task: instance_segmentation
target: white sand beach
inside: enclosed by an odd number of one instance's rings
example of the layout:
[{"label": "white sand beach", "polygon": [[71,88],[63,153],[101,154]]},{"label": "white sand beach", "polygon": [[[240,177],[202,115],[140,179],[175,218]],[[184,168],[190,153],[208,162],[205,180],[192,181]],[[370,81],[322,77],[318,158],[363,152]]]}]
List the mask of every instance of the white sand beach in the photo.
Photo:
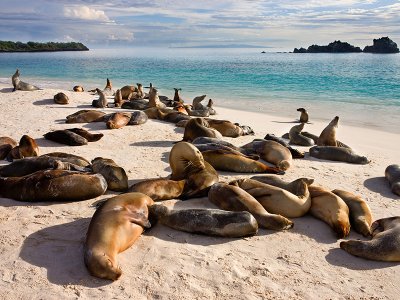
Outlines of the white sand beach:
[{"label": "white sand beach", "polygon": [[[276,299],[398,299],[400,294],[400,264],[371,261],[352,256],[338,247],[340,242],[327,224],[311,216],[293,219],[294,228],[278,232],[262,229],[255,236],[241,239],[220,238],[191,234],[174,230],[159,224],[144,233],[132,247],[117,256],[123,272],[121,279],[113,282],[92,277],[83,263],[83,243],[90,219],[95,211],[93,204],[116,193],[108,192],[101,197],[74,203],[27,203],[0,197],[0,299]],[[91,160],[98,156],[110,158],[126,170],[131,185],[139,180],[169,176],[168,156],[173,143],[182,139],[183,129],[155,119],[138,126],[128,126],[114,130],[107,129],[105,123],[65,124],[65,117],[81,109],[91,109],[90,103],[97,97],[86,93],[64,92],[71,98],[68,106],[53,103],[53,96],[62,90],[46,89],[32,92],[12,91],[11,84],[0,84],[1,125],[0,136],[9,136],[18,141],[24,133],[36,139],[42,154],[58,151],[79,155]],[[339,188],[360,195],[370,206],[374,219],[400,215],[400,198],[391,192],[383,172],[389,164],[400,163],[399,152],[400,145],[399,134],[339,124],[338,139],[352,147],[358,154],[366,156],[372,161],[367,166],[319,160],[309,157],[294,160],[293,165],[282,178],[292,180],[302,177],[313,177],[316,184],[332,189]],[[239,146],[270,133],[280,136],[289,131],[300,114],[294,110],[292,119],[272,115],[221,108],[216,102],[217,117],[253,127],[256,135],[223,139]],[[43,134],[52,130],[82,127],[93,133],[104,133],[102,140],[84,146],[74,147],[54,143],[43,138]],[[199,207],[215,207],[206,197],[184,201],[169,200],[168,204],[176,208]],[[327,124],[310,115],[311,124],[307,124],[305,130],[318,135]],[[220,172],[220,182],[255,175]],[[353,231],[347,239],[366,239]],[[108,108],[103,111],[111,112],[119,109]],[[8,164],[1,160],[0,165]],[[307,147],[296,147],[303,150]],[[332,111],[332,119],[336,114]]]}]

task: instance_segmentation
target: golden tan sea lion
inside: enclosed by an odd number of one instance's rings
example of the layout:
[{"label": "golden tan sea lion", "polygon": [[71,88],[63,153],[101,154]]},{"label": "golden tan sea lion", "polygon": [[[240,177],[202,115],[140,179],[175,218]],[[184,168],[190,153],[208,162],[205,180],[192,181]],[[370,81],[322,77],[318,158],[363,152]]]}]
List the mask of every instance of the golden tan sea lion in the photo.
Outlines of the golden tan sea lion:
[{"label": "golden tan sea lion", "polygon": [[161,102],[159,98],[158,91],[157,89],[153,87],[153,88],[150,89],[149,94],[149,100],[148,104],[150,108],[153,107],[161,108],[165,108],[166,106],[165,104]]},{"label": "golden tan sea lion", "polygon": [[393,165],[389,165],[385,170],[385,177],[388,181],[390,185],[392,192],[400,196],[400,166],[396,164],[391,164]]},{"label": "golden tan sea lion", "polygon": [[69,103],[69,99],[67,95],[61,92],[59,93],[55,94],[53,99],[56,104],[67,104]]},{"label": "golden tan sea lion", "polygon": [[121,93],[122,99],[127,100],[129,100],[132,93],[134,93],[138,91],[136,87],[135,86],[131,86],[127,85],[128,86],[125,86],[120,89]]},{"label": "golden tan sea lion", "polygon": [[173,123],[177,123],[183,120],[189,120],[191,117],[186,114],[176,111],[165,112],[161,111],[163,110],[157,109],[157,119]]},{"label": "golden tan sea lion", "polygon": [[346,204],[342,199],[325,188],[312,185],[308,187],[311,197],[311,204],[310,213],[315,217],[327,223],[336,233],[338,238],[343,238],[349,235],[350,231],[349,210],[348,206]]},{"label": "golden tan sea lion", "polygon": [[96,88],[96,92],[98,93],[99,97],[99,99],[96,99],[92,101],[92,106],[98,108],[103,108],[108,107],[108,102],[106,97],[103,91],[99,90],[101,89]]},{"label": "golden tan sea lion", "polygon": [[96,110],[81,110],[72,114],[67,116],[66,119],[66,123],[82,123],[99,122],[103,122],[103,118],[105,114],[104,112]]},{"label": "golden tan sea lion", "polygon": [[281,170],[286,171],[292,164],[292,156],[290,150],[283,146],[277,142],[270,140],[264,140],[262,141],[257,141],[253,143],[253,148],[260,157],[264,160],[277,166]]},{"label": "golden tan sea lion", "polygon": [[235,212],[216,209],[190,209],[172,210],[163,205],[154,205],[149,208],[151,215],[155,215],[159,222],[174,229],[187,232],[209,235],[235,238],[249,236],[256,234],[258,230],[258,224],[256,220],[249,212],[245,211]]},{"label": "golden tan sea lion", "polygon": [[372,260],[383,261],[396,262],[400,261],[400,217],[396,216],[397,217],[392,217],[380,219],[372,223],[371,227],[372,233],[372,240],[368,241],[354,240],[344,241],[340,243],[340,248],[341,248],[351,254],[356,256]]},{"label": "golden tan sea lion", "polygon": [[205,137],[222,138],[222,136],[218,131],[214,129],[209,127],[209,125],[207,121],[201,118],[192,118],[186,123],[183,139],[183,141],[187,141],[189,142],[193,140],[198,137]]},{"label": "golden tan sea lion", "polygon": [[227,120],[219,120],[207,118],[208,119],[206,119],[210,127],[215,129],[220,132],[223,136],[229,137],[233,137],[233,138],[245,135],[245,133],[241,127]]},{"label": "golden tan sea lion", "polygon": [[371,235],[372,213],[368,205],[362,198],[351,193],[343,190],[336,189],[331,192],[340,197],[347,205],[349,209],[349,214],[351,225],[355,230],[357,232],[361,234],[366,237]]},{"label": "golden tan sea lion", "polygon": [[293,148],[285,141],[281,138],[278,137],[273,134],[268,134],[263,138],[266,140],[271,140],[277,142],[283,146],[287,148],[288,148],[292,155],[293,160],[294,159],[299,158],[304,158],[305,154],[297,149]]},{"label": "golden tan sea lion", "polygon": [[122,192],[128,190],[128,179],[125,170],[119,166],[111,159],[104,158],[100,157],[96,157],[96,158],[92,160],[92,169],[94,173],[98,173],[102,175],[106,179],[109,190]]},{"label": "golden tan sea lion", "polygon": [[2,160],[6,158],[11,150],[18,145],[16,141],[13,139],[9,137],[0,137],[0,160]]},{"label": "golden tan sea lion", "polygon": [[144,230],[144,228],[149,228],[151,225],[148,219],[148,207],[154,204],[152,199],[145,195],[140,193],[125,193],[109,199],[101,204],[94,214],[89,225],[84,246],[84,258],[85,264],[91,275],[105,279],[116,280],[121,276],[122,272],[117,263],[117,254],[129,248],[137,240]]},{"label": "golden tan sea lion", "polygon": [[225,210],[238,211],[248,211],[254,216],[260,226],[267,229],[278,230],[288,229],[293,227],[293,222],[280,215],[272,214],[267,211],[255,198],[244,190],[237,186],[225,184],[226,183],[215,183],[210,189],[208,196],[209,200],[220,208]]},{"label": "golden tan sea lion", "polygon": [[11,161],[14,159],[18,159],[28,157],[38,156],[39,154],[39,148],[35,140],[29,136],[27,135],[23,135],[19,141],[19,145],[15,147],[8,153],[7,160]]},{"label": "golden tan sea lion", "polygon": [[113,113],[107,121],[106,123],[106,127],[109,129],[117,129],[121,128],[125,126],[129,123],[130,120],[132,115],[129,113],[122,113],[116,112],[118,113]]},{"label": "golden tan sea lion", "polygon": [[31,91],[38,90],[41,89],[31,84],[24,82],[21,81],[19,77],[20,75],[19,69],[16,69],[16,71],[12,77],[12,83],[14,88],[13,91],[19,90],[24,91]]},{"label": "golden tan sea lion", "polygon": [[74,86],[73,89],[73,91],[78,92],[84,92],[84,88],[81,86]]},{"label": "golden tan sea lion", "polygon": [[114,106],[117,107],[121,107],[124,102],[123,97],[122,99],[122,94],[120,89],[118,89],[115,94],[114,99]]},{"label": "golden tan sea lion", "polygon": [[147,195],[155,201],[167,200],[172,199],[176,199],[180,197],[183,193],[185,184],[185,180],[172,180],[161,178],[155,179],[149,179],[138,182],[131,186],[128,191],[131,192],[139,192]]},{"label": "golden tan sea lion", "polygon": [[351,148],[345,144],[344,144],[336,139],[336,133],[338,126],[339,117],[337,115],[324,129],[319,136],[317,140],[317,146],[334,146],[338,147]]},{"label": "golden tan sea lion", "polygon": [[309,117],[307,112],[306,109],[302,108],[298,108],[297,111],[301,112],[300,118],[299,118],[301,123],[307,123],[309,121]]}]

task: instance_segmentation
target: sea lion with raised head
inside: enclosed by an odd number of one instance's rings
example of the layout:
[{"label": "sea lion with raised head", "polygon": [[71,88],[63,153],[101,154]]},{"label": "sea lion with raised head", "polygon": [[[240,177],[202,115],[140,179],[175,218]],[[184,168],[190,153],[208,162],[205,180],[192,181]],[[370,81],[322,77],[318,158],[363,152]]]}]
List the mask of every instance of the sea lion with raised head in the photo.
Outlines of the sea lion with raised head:
[{"label": "sea lion with raised head", "polygon": [[112,84],[110,79],[109,81],[109,78],[107,78],[106,85],[102,92],[103,92],[104,95],[108,96],[112,96],[116,93],[115,92],[112,88]]},{"label": "sea lion with raised head", "polygon": [[214,108],[213,107],[214,103],[212,99],[209,99],[207,106],[208,112],[209,110],[210,115],[216,115],[216,112]]},{"label": "sea lion with raised head", "polygon": [[137,91],[131,94],[129,99],[131,100],[144,99],[145,95],[145,93],[143,89],[143,85],[141,83],[137,83]]},{"label": "sea lion with raised head", "polygon": [[149,92],[149,100],[148,105],[151,109],[151,107],[164,108],[166,107],[166,105],[160,101],[158,91],[156,88],[152,87]]},{"label": "sea lion with raised head", "polygon": [[310,214],[328,224],[335,232],[338,238],[343,238],[349,235],[350,231],[349,209],[346,203],[339,197],[333,193],[326,189],[322,187],[310,185],[308,188],[311,196],[311,201]]},{"label": "sea lion with raised head", "polygon": [[172,180],[161,178],[155,179],[149,179],[138,182],[134,184],[129,188],[128,192],[139,192],[147,195],[155,201],[159,201],[179,198],[183,194],[185,184],[185,180]]},{"label": "sea lion with raised head", "polygon": [[130,113],[122,113],[118,112],[110,115],[110,116],[106,122],[106,127],[109,129],[118,129],[123,127],[127,125],[131,119],[132,114]]},{"label": "sea lion with raised head", "polygon": [[293,222],[280,215],[272,214],[267,211],[255,198],[244,190],[237,186],[225,184],[226,183],[216,183],[211,188],[208,194],[208,199],[220,208],[225,210],[238,211],[248,211],[254,216],[260,226],[267,229],[280,230],[289,229],[293,227]]},{"label": "sea lion with raised head", "polygon": [[393,165],[389,165],[385,170],[385,177],[388,181],[390,185],[391,189],[392,192],[400,196],[400,166],[396,164],[391,164]]},{"label": "sea lion with raised head", "polygon": [[355,230],[357,232],[361,234],[366,237],[371,236],[372,213],[367,203],[359,196],[353,194],[349,192],[342,190],[336,189],[331,191],[338,196],[346,203],[349,208],[349,214],[351,225]]},{"label": "sea lion with raised head", "polygon": [[74,113],[66,117],[66,123],[85,123],[98,122],[102,122],[104,121],[104,117],[106,113],[101,111],[95,110],[81,110],[79,111]]},{"label": "sea lion with raised head", "polygon": [[117,254],[131,247],[143,232],[145,228],[150,228],[151,225],[148,219],[148,208],[154,203],[152,199],[145,195],[140,193],[125,193],[109,199],[101,204],[94,214],[89,225],[84,246],[84,262],[91,275],[101,278],[112,280],[116,280],[121,276],[122,272],[117,262]]},{"label": "sea lion with raised head", "polygon": [[150,207],[150,214],[155,216],[155,217],[160,223],[176,230],[193,233],[208,235],[234,238],[239,237],[243,237],[255,235],[258,230],[258,224],[255,218],[247,211],[228,211],[216,209],[190,209],[172,210],[163,205],[154,205]]},{"label": "sea lion with raised head", "polygon": [[74,86],[73,89],[74,92],[84,92],[84,88],[81,86]]},{"label": "sea lion with raised head", "polygon": [[98,93],[99,97],[99,99],[96,99],[92,101],[92,106],[98,108],[103,108],[108,107],[108,102],[106,97],[104,93],[100,89],[96,88],[96,92]]},{"label": "sea lion with raised head", "polygon": [[122,97],[121,90],[119,89],[115,92],[114,99],[114,106],[117,107],[121,107],[124,102],[125,102]]},{"label": "sea lion with raised head", "polygon": [[356,256],[371,260],[394,262],[400,262],[400,217],[398,216],[386,218],[380,219],[372,223],[371,227],[372,233],[372,239],[368,241],[355,240],[343,241],[340,244],[340,248],[353,255]]},{"label": "sea lion with raised head", "polygon": [[356,164],[367,164],[370,162],[367,157],[358,155],[349,148],[340,147],[332,146],[315,146],[310,148],[309,152],[310,156],[320,159],[335,161],[339,161],[351,163]]},{"label": "sea lion with raised head", "polygon": [[338,147],[351,148],[345,144],[344,144],[336,139],[336,133],[338,126],[339,117],[337,115],[323,130],[319,136],[316,142],[317,146],[334,146]]},{"label": "sea lion with raised head", "polygon": [[20,75],[19,69],[16,69],[16,71],[12,77],[12,82],[14,89],[13,87],[13,92],[17,90],[26,91],[30,91],[39,90],[41,89],[31,84],[21,81],[19,77]]},{"label": "sea lion with raised head", "polygon": [[307,109],[302,108],[298,108],[297,111],[301,112],[300,117],[299,119],[301,123],[308,123],[309,119],[309,116],[306,110]]},{"label": "sea lion with raised head", "polygon": [[200,103],[206,98],[206,95],[200,95],[202,96],[198,96],[194,98],[192,102],[192,106],[193,110],[206,110],[207,108]]},{"label": "sea lion with raised head", "polygon": [[94,142],[99,140],[105,135],[101,133],[97,134],[93,134],[86,130],[82,128],[70,128],[66,130],[68,130],[77,134],[81,136],[86,139],[87,139],[88,142]]},{"label": "sea lion with raised head", "polygon": [[1,160],[5,159],[11,150],[19,144],[13,139],[9,137],[3,136],[5,137],[0,137],[0,160]]},{"label": "sea lion with raised head", "polygon": [[173,101],[176,102],[180,103],[184,103],[183,99],[180,96],[179,91],[183,90],[180,88],[174,88],[174,94]]},{"label": "sea lion with raised head", "polygon": [[199,137],[203,137],[222,138],[222,136],[220,132],[215,129],[211,128],[210,127],[207,121],[201,118],[192,118],[186,123],[183,139],[183,141],[186,141],[190,142],[196,138]]},{"label": "sea lion with raised head", "polygon": [[290,153],[292,154],[292,158],[294,159],[299,158],[304,158],[305,155],[304,152],[299,151],[299,150],[292,147],[285,141],[281,138],[278,137],[273,134],[268,134],[263,138],[266,140],[271,140],[277,142],[283,146],[289,149]]},{"label": "sea lion with raised head", "polygon": [[36,139],[34,139],[27,135],[23,135],[19,141],[19,145],[15,147],[8,153],[7,158],[8,161],[12,161],[14,159],[19,159],[27,157],[31,157],[38,156],[39,154],[39,148],[35,140]]},{"label": "sea lion with raised head", "polygon": [[73,146],[78,146],[87,145],[88,142],[87,139],[81,136],[80,135],[68,130],[54,130],[56,131],[49,132],[45,134],[44,135],[45,139],[53,141],[62,144]]},{"label": "sea lion with raised head", "polygon": [[0,196],[20,201],[33,202],[58,201],[66,202],[71,201],[79,201],[94,198],[103,194],[107,188],[107,182],[101,174],[89,174],[72,171],[60,170],[41,170],[29,175],[18,177],[0,177]]},{"label": "sea lion with raised head", "polygon": [[301,124],[293,126],[290,130],[289,133],[289,138],[290,142],[288,143],[301,146],[312,146],[315,144],[314,143],[313,139],[307,137],[301,134],[301,132],[303,129],[305,125],[305,123],[301,123]]},{"label": "sea lion with raised head", "polygon": [[96,157],[96,158],[92,160],[92,169],[94,173],[99,173],[106,179],[109,190],[122,192],[128,190],[128,179],[125,170],[119,166],[111,159],[104,158],[100,157]]},{"label": "sea lion with raised head", "polygon": [[55,94],[53,99],[56,104],[63,104],[61,105],[67,104],[69,103],[69,99],[67,95],[64,93],[60,92],[60,93]]}]

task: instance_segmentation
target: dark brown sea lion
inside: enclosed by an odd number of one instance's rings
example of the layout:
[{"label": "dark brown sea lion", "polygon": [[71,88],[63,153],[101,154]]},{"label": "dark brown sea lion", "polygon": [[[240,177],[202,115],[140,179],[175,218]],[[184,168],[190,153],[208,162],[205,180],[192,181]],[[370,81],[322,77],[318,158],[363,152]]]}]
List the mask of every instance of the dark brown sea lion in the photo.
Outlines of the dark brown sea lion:
[{"label": "dark brown sea lion", "polygon": [[121,91],[122,90],[118,89],[115,94],[114,99],[114,106],[117,107],[121,107],[124,102],[125,102],[122,97]]},{"label": "dark brown sea lion", "polygon": [[302,146],[312,146],[315,144],[314,143],[313,139],[307,137],[303,135],[302,135],[301,131],[302,131],[305,125],[305,123],[301,123],[301,124],[293,126],[290,130],[289,132],[289,136],[290,144],[292,144]]},{"label": "dark brown sea lion", "polygon": [[157,119],[173,123],[177,123],[183,120],[189,120],[192,118],[186,114],[177,111],[165,112],[164,112],[158,109],[157,112]]},{"label": "dark brown sea lion", "polygon": [[304,158],[304,152],[302,152],[297,149],[293,148],[285,141],[281,138],[278,137],[273,134],[268,134],[263,138],[266,140],[271,140],[277,142],[283,146],[289,149],[290,153],[292,154],[292,158],[296,159],[297,158]]},{"label": "dark brown sea lion", "polygon": [[192,118],[186,123],[183,139],[183,141],[187,141],[190,142],[196,138],[199,137],[205,137],[222,138],[222,135],[216,130],[210,127],[207,121],[201,118]]},{"label": "dark brown sea lion", "polygon": [[248,211],[254,216],[260,226],[267,229],[280,230],[288,229],[293,227],[293,222],[280,215],[271,214],[252,196],[244,190],[237,186],[230,185],[223,183],[216,183],[211,188],[208,194],[209,200],[220,208],[225,210],[238,211]]},{"label": "dark brown sea lion", "polygon": [[109,129],[118,129],[123,127],[128,124],[130,120],[132,115],[129,113],[121,113],[117,112],[112,114],[106,123],[106,127]]},{"label": "dark brown sea lion", "polygon": [[62,144],[64,144],[72,146],[76,146],[87,145],[88,142],[87,139],[71,131],[67,130],[57,130],[55,131],[49,132],[45,134],[44,135],[45,138],[52,141]]},{"label": "dark brown sea lion", "polygon": [[12,83],[14,88],[13,91],[19,90],[24,91],[31,91],[38,90],[41,89],[31,84],[24,82],[21,81],[19,77],[20,75],[19,69],[16,69],[16,71],[12,77]]},{"label": "dark brown sea lion", "polygon": [[116,280],[121,276],[122,272],[117,263],[117,254],[129,248],[137,240],[144,230],[144,228],[149,228],[151,225],[148,219],[148,207],[154,204],[152,199],[145,195],[140,193],[127,193],[109,199],[101,204],[94,214],[89,225],[84,246],[84,258],[85,264],[91,275],[101,278],[112,280]]},{"label": "dark brown sea lion", "polygon": [[242,153],[242,154],[247,155],[255,153],[252,150],[250,153],[246,150],[241,148],[241,147],[234,146],[234,145],[228,142],[221,139],[208,137],[198,137],[192,141],[192,144],[196,145],[201,144],[217,144],[225,146]]},{"label": "dark brown sea lion", "polygon": [[94,142],[99,140],[105,135],[101,133],[97,134],[93,134],[82,128],[70,128],[66,130],[68,130],[77,134],[81,136],[86,139],[87,139],[88,142]]},{"label": "dark brown sea lion", "polygon": [[74,86],[73,89],[73,91],[78,92],[84,92],[84,88],[81,86]]},{"label": "dark brown sea lion", "polygon": [[350,231],[349,209],[345,202],[339,197],[328,190],[322,187],[310,185],[308,188],[311,196],[311,204],[310,213],[315,217],[327,223],[335,232],[338,238],[343,238],[349,235]]},{"label": "dark brown sea lion", "polygon": [[106,179],[109,190],[116,191],[120,191],[120,192],[128,190],[128,179],[125,170],[119,166],[111,159],[104,158],[100,157],[96,157],[92,162],[92,169],[94,173],[100,173]]},{"label": "dark brown sea lion", "polygon": [[61,92],[59,93],[57,93],[54,97],[54,102],[57,104],[67,104],[69,103],[69,99],[67,95]]},{"label": "dark brown sea lion", "polygon": [[81,110],[77,112],[66,117],[66,123],[82,123],[99,122],[103,122],[103,118],[105,114],[104,112],[96,110]]},{"label": "dark brown sea lion", "polygon": [[346,204],[349,208],[349,213],[351,225],[355,230],[357,232],[361,234],[366,237],[371,236],[371,225],[373,220],[371,211],[367,203],[362,198],[351,193],[343,190],[336,189],[331,192],[340,197]]},{"label": "dark brown sea lion", "polygon": [[346,162],[356,164],[367,164],[370,162],[367,157],[358,155],[348,148],[332,146],[315,146],[310,148],[309,152],[310,156],[321,159]]},{"label": "dark brown sea lion", "polygon": [[96,89],[97,94],[98,92],[99,98],[100,99],[96,99],[92,101],[92,106],[98,108],[104,108],[108,106],[108,102],[106,97],[104,93],[104,92],[97,88]]},{"label": "dark brown sea lion", "polygon": [[178,180],[178,181],[161,178],[155,179],[149,179],[138,182],[133,185],[129,188],[129,192],[139,192],[147,195],[155,201],[167,200],[172,199],[176,199],[180,197],[183,193],[185,184],[185,180]]},{"label": "dark brown sea lion", "polygon": [[385,170],[385,176],[386,178],[389,182],[392,192],[400,196],[400,166],[396,164],[391,164],[393,165],[389,165]]},{"label": "dark brown sea lion", "polygon": [[112,96],[116,93],[115,92],[112,88],[112,84],[110,79],[109,81],[109,78],[107,78],[106,85],[102,92],[106,96]]},{"label": "dark brown sea lion", "polygon": [[184,102],[182,98],[180,96],[179,91],[181,91],[181,88],[174,88],[174,94],[173,101],[176,102],[182,103]]},{"label": "dark brown sea lion", "polygon": [[367,259],[381,261],[397,262],[400,261],[400,217],[396,216],[397,217],[392,217],[380,219],[372,223],[371,227],[372,233],[372,240],[368,241],[354,240],[344,241],[340,243],[340,248],[353,255]]},{"label": "dark brown sea lion", "polygon": [[83,167],[88,167],[91,165],[89,161],[83,157],[72,154],[60,152],[51,152],[44,155],[52,157],[63,162],[69,162],[69,163]]},{"label": "dark brown sea lion", "polygon": [[258,225],[256,220],[249,212],[245,211],[235,212],[216,209],[192,209],[172,210],[163,205],[154,205],[150,207],[150,214],[155,216],[162,224],[177,230],[193,233],[201,234],[234,238],[255,235],[258,230]]},{"label": "dark brown sea lion", "polygon": [[336,139],[336,133],[338,126],[339,117],[337,115],[324,129],[321,133],[317,140],[317,146],[334,146],[338,147],[351,148]]},{"label": "dark brown sea lion", "polygon": [[13,139],[9,137],[0,137],[0,160],[1,160],[5,159],[11,150],[19,144]]},{"label": "dark brown sea lion", "polygon": [[39,148],[35,140],[29,136],[27,135],[23,135],[19,141],[19,145],[15,147],[8,153],[7,160],[11,161],[14,159],[21,159],[21,158],[37,156],[39,155]]},{"label": "dark brown sea lion", "polygon": [[148,116],[142,111],[134,111],[133,113],[132,111],[131,117],[128,123],[128,125],[140,125],[146,123],[148,119]]},{"label": "dark brown sea lion", "polygon": [[56,201],[79,201],[94,198],[103,194],[107,188],[107,183],[103,176],[99,174],[85,174],[77,172],[61,170],[43,170],[21,177],[0,177],[0,196],[20,201],[33,202]]},{"label": "dark brown sea lion", "polygon": [[306,110],[307,109],[302,108],[298,108],[297,111],[301,112],[300,118],[299,118],[301,123],[307,123],[309,120],[309,116]]},{"label": "dark brown sea lion", "polygon": [[149,105],[148,100],[142,99],[138,99],[140,100],[125,101],[121,106],[122,109],[130,109],[141,110],[145,110],[149,108]]}]

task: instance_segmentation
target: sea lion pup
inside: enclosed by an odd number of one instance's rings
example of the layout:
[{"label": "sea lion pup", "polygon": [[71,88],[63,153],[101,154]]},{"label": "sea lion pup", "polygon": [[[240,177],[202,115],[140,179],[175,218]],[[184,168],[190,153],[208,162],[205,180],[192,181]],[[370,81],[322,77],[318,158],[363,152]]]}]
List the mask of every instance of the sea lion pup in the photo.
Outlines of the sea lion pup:
[{"label": "sea lion pup", "polygon": [[44,134],[45,139],[53,141],[58,143],[72,146],[76,146],[87,145],[88,142],[87,139],[71,131],[67,130],[58,130],[50,132]]},{"label": "sea lion pup", "polygon": [[122,192],[128,190],[128,179],[125,170],[119,166],[111,159],[104,158],[100,157],[96,157],[96,158],[92,160],[92,169],[94,173],[99,173],[106,179],[109,190]]},{"label": "sea lion pup", "polygon": [[327,223],[335,232],[338,238],[343,238],[347,236],[350,232],[349,209],[345,202],[339,197],[333,193],[326,189],[322,187],[310,185],[308,188],[311,196],[311,202],[310,213],[315,217]]},{"label": "sea lion pup", "polygon": [[84,92],[84,88],[81,86],[74,86],[73,89],[74,92]]},{"label": "sea lion pup", "polygon": [[116,112],[118,113],[113,113],[109,118],[106,123],[106,127],[109,129],[118,129],[123,127],[128,124],[131,119],[132,115],[131,113],[122,113]]},{"label": "sea lion pup", "polygon": [[61,92],[59,93],[55,94],[53,99],[56,104],[67,104],[69,103],[69,99],[67,95]]},{"label": "sea lion pup", "polygon": [[185,180],[178,180],[178,181],[161,178],[155,179],[149,179],[138,182],[134,184],[129,188],[128,192],[139,192],[147,195],[155,201],[159,201],[166,200],[175,199],[179,198],[182,194],[184,189],[185,184]]},{"label": "sea lion pup", "polygon": [[256,234],[258,230],[258,224],[255,218],[247,211],[228,211],[216,209],[192,209],[172,210],[163,205],[152,205],[149,209],[151,215],[158,219],[160,223],[173,229],[192,233],[233,238],[251,236]]},{"label": "sea lion pup", "polygon": [[315,146],[310,148],[309,152],[310,156],[321,159],[346,162],[356,164],[367,164],[370,162],[367,157],[358,155],[348,148],[339,147],[333,146]]},{"label": "sea lion pup", "polygon": [[30,91],[39,90],[41,89],[31,84],[24,82],[21,81],[19,77],[20,75],[19,69],[16,69],[16,71],[12,77],[12,82],[14,89],[13,87],[13,92],[17,90],[26,91]]},{"label": "sea lion pup", "polygon": [[186,183],[180,199],[187,199],[193,197],[201,197],[207,195],[210,186],[219,181],[219,179],[216,171],[209,163],[205,161],[200,151],[192,144],[185,142],[178,142],[171,149],[169,157],[169,162],[172,173],[170,179],[179,181],[180,180],[186,179]]},{"label": "sea lion pup", "polygon": [[87,268],[92,276],[112,280],[116,280],[121,276],[122,272],[120,268],[117,264],[117,254],[129,248],[137,240],[144,230],[144,228],[150,228],[151,225],[148,219],[148,207],[154,204],[152,199],[145,195],[140,193],[125,193],[109,199],[101,204],[94,214],[89,225],[84,246],[84,261]]},{"label": "sea lion pup", "polygon": [[106,98],[104,93],[100,89],[96,88],[96,92],[98,93],[99,97],[99,99],[96,99],[92,101],[92,106],[98,108],[103,108],[108,107],[108,102]]},{"label": "sea lion pup", "polygon": [[66,130],[68,130],[81,136],[86,139],[87,139],[88,142],[95,142],[101,139],[101,138],[105,135],[101,133],[97,134],[93,134],[86,130],[82,128],[70,128]]},{"label": "sea lion pup", "polygon": [[119,89],[115,92],[114,101],[114,106],[117,107],[121,107],[124,102],[125,102],[122,97],[122,94],[120,89]]},{"label": "sea lion pup", "polygon": [[166,107],[166,105],[160,101],[158,91],[156,88],[152,87],[149,92],[149,100],[148,105],[151,109],[151,107],[164,108]]},{"label": "sea lion pup", "polygon": [[289,133],[289,138],[290,142],[288,143],[301,146],[312,146],[315,144],[314,143],[313,139],[307,137],[301,134],[302,129],[303,130],[305,123],[301,123],[301,124],[293,126],[290,130]]},{"label": "sea lion pup", "polygon": [[292,155],[293,160],[294,159],[299,158],[304,158],[305,154],[297,149],[293,148],[285,141],[281,138],[278,137],[273,134],[268,134],[263,138],[266,140],[271,140],[277,142],[283,146],[287,148],[288,148]]},{"label": "sea lion pup", "polygon": [[9,137],[3,136],[5,137],[0,137],[0,160],[1,160],[5,159],[11,150],[18,145],[16,141],[13,139]]},{"label": "sea lion pup", "polygon": [[66,123],[81,123],[100,122],[104,122],[103,118],[106,113],[101,111],[95,110],[79,110],[79,111],[67,116],[66,119]]},{"label": "sea lion pup", "polygon": [[362,198],[351,193],[343,190],[336,189],[331,192],[340,197],[347,205],[349,207],[349,211],[351,226],[354,227],[355,231],[361,234],[366,237],[370,236],[371,234],[372,214],[370,209],[368,205]]},{"label": "sea lion pup", "polygon": [[42,170],[22,177],[0,177],[0,196],[20,201],[32,202],[57,201],[79,201],[94,198],[103,194],[107,188],[107,182],[101,174],[89,174],[71,171],[61,170]]},{"label": "sea lion pup", "polygon": [[301,123],[307,123],[309,120],[309,116],[306,110],[307,109],[302,108],[298,108],[297,111],[301,112],[300,117],[299,119]]},{"label": "sea lion pup", "polygon": [[72,154],[60,152],[51,152],[44,155],[52,157],[63,162],[66,162],[83,167],[90,167],[90,162],[84,158],[83,157]]},{"label": "sea lion pup", "polygon": [[351,148],[345,144],[344,144],[336,139],[336,133],[338,126],[339,117],[337,115],[323,130],[317,140],[317,146],[336,146],[338,147]]},{"label": "sea lion pup", "polygon": [[29,136],[27,135],[23,135],[19,141],[19,145],[15,147],[8,153],[7,158],[8,161],[12,161],[14,159],[19,159],[27,157],[31,157],[38,156],[39,154],[39,148],[35,140]]},{"label": "sea lion pup", "polygon": [[248,211],[254,216],[260,226],[266,229],[279,230],[289,229],[293,227],[293,222],[284,217],[283,216],[269,213],[255,198],[244,190],[237,186],[231,185],[224,183],[216,183],[211,188],[208,194],[208,199],[220,208],[225,210],[238,211]]},{"label": "sea lion pup", "polygon": [[130,100],[143,99],[145,98],[145,93],[143,89],[143,85],[139,83],[137,83],[137,91],[131,94],[129,98]]},{"label": "sea lion pup", "polygon": [[140,125],[146,123],[148,119],[148,116],[142,111],[134,111],[133,113],[132,111],[131,117],[128,123],[128,125]]},{"label": "sea lion pup", "polygon": [[301,179],[299,179],[292,185],[296,192],[296,194],[282,188],[251,179],[240,179],[229,182],[231,183],[228,184],[238,186],[254,197],[268,212],[281,215],[287,217],[294,218],[304,216],[309,211],[311,204],[311,199],[307,183]]},{"label": "sea lion pup", "polygon": [[183,90],[180,88],[174,88],[174,94],[173,101],[176,102],[180,103],[184,103],[184,102],[179,93],[179,91]]},{"label": "sea lion pup", "polygon": [[205,120],[201,118],[191,118],[187,123],[185,127],[185,129],[183,137],[183,141],[187,141],[190,142],[196,138],[199,137],[203,137],[222,138],[222,137],[221,133],[216,130],[217,129],[210,128],[208,122]]},{"label": "sea lion pup", "polygon": [[340,248],[353,255],[367,259],[381,261],[397,262],[400,261],[400,217],[396,216],[387,218],[380,219],[372,223],[371,227],[372,233],[372,239],[368,241],[353,240],[345,241],[340,242]]},{"label": "sea lion pup", "polygon": [[392,192],[400,196],[400,166],[396,164],[391,164],[393,165],[389,165],[385,170],[385,176],[387,180],[388,180],[391,187]]},{"label": "sea lion pup", "polygon": [[175,124],[183,120],[190,120],[191,118],[191,117],[184,113],[182,113],[178,111],[163,112],[162,110],[158,109],[157,110],[157,119],[168,122],[175,123]]}]

